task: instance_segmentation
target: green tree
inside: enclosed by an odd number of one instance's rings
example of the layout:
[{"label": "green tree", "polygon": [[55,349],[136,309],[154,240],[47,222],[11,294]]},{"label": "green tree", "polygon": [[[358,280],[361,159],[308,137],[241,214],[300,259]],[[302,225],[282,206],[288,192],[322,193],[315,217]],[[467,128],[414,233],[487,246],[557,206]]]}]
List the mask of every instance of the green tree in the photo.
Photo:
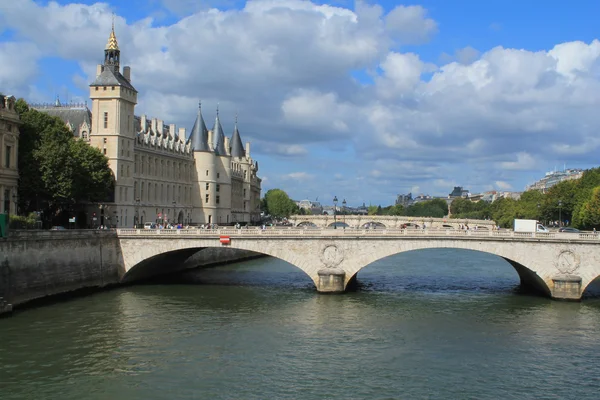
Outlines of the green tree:
[{"label": "green tree", "polygon": [[286,192],[280,189],[271,189],[265,194],[264,199],[267,210],[272,217],[280,218],[287,217],[296,212],[297,208],[296,204],[290,199]]},{"label": "green tree", "polygon": [[600,186],[593,188],[590,198],[586,201],[583,204],[579,209],[578,221],[579,221],[581,227],[589,229],[595,228],[600,230]]},{"label": "green tree", "polygon": [[84,202],[99,202],[109,200],[112,192],[113,182],[112,172],[108,165],[108,159],[97,149],[80,140],[74,139],[72,133],[60,119],[29,108],[23,99],[19,99],[15,107],[21,118],[19,153],[19,207],[23,212],[44,211],[46,216],[55,215],[62,211],[71,210]]},{"label": "green tree", "polygon": [[380,209],[380,206],[375,206],[372,205],[368,206],[368,215],[377,215],[378,209]]}]

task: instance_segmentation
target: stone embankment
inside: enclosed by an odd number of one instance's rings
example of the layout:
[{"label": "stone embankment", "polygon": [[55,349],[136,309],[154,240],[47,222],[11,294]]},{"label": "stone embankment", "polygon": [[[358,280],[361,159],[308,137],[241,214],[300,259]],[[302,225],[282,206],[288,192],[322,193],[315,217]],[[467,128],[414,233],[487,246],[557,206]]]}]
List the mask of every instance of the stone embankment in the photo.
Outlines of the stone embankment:
[{"label": "stone embankment", "polygon": [[257,253],[227,249],[201,249],[184,263],[163,263],[157,268],[148,268],[145,273],[137,274],[134,279],[125,277],[125,272],[119,239],[114,231],[87,230],[67,230],[65,231],[13,231],[8,238],[0,239],[0,314],[9,312],[14,308],[32,301],[52,296],[90,289],[100,289],[144,279],[161,274],[173,273],[181,270],[226,262],[233,262],[256,257]]}]

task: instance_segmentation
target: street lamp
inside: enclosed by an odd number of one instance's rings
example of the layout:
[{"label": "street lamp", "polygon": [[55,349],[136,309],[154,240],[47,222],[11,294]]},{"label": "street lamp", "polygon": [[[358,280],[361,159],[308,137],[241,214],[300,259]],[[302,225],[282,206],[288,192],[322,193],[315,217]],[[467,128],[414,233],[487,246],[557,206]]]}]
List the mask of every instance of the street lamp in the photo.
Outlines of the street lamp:
[{"label": "street lamp", "polygon": [[139,212],[140,198],[136,198],[135,200],[136,206],[135,211],[135,215],[134,228],[138,228],[137,227],[139,223]]},{"label": "street lamp", "polygon": [[12,197],[14,202],[15,207],[14,214],[14,215],[18,215],[18,196],[15,192]]},{"label": "street lamp", "polygon": [[337,208],[337,203],[338,201],[337,196],[334,196],[333,203],[334,201],[334,229],[337,229],[336,210]]},{"label": "street lamp", "polygon": [[562,227],[562,215],[561,211],[562,207],[562,201],[560,200],[558,201],[559,213],[559,227]]},{"label": "street lamp", "polygon": [[177,224],[178,222],[176,207],[176,201],[172,201],[173,208],[174,210],[174,214],[173,223]]},{"label": "street lamp", "polygon": [[344,228],[345,230],[345,219],[346,209],[345,211],[347,203],[345,199],[344,198],[342,204],[343,208],[342,206],[343,214],[343,218]]}]

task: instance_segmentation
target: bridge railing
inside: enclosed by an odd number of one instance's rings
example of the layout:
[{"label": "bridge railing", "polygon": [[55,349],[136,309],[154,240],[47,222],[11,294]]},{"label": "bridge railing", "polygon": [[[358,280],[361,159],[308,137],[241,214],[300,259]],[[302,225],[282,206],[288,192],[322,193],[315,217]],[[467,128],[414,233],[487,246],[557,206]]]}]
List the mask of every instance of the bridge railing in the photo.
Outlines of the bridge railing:
[{"label": "bridge railing", "polygon": [[356,236],[374,237],[372,236],[401,237],[471,237],[475,238],[480,237],[512,238],[521,239],[547,239],[600,241],[600,235],[592,233],[533,232],[515,232],[508,230],[465,230],[443,229],[402,229],[398,228],[382,229],[344,229],[318,228],[300,229],[296,228],[284,229],[268,229],[252,228],[247,229],[221,228],[219,229],[117,229],[118,236],[171,236],[178,235],[208,237],[225,236],[236,236],[247,237],[251,236],[290,237]]}]

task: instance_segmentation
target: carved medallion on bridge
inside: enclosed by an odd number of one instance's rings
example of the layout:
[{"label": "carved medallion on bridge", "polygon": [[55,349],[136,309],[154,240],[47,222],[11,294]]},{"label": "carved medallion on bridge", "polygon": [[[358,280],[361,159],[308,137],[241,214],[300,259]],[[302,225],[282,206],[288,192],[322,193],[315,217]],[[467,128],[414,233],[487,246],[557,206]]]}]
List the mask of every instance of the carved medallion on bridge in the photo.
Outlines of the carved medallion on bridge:
[{"label": "carved medallion on bridge", "polygon": [[564,250],[559,253],[555,264],[557,269],[563,274],[568,275],[573,274],[579,269],[580,265],[580,260],[578,256],[574,252],[570,250]]},{"label": "carved medallion on bridge", "polygon": [[321,260],[326,267],[331,268],[335,267],[341,263],[344,258],[343,250],[339,248],[333,244],[328,244],[323,247],[321,253],[321,257],[320,255]]}]

